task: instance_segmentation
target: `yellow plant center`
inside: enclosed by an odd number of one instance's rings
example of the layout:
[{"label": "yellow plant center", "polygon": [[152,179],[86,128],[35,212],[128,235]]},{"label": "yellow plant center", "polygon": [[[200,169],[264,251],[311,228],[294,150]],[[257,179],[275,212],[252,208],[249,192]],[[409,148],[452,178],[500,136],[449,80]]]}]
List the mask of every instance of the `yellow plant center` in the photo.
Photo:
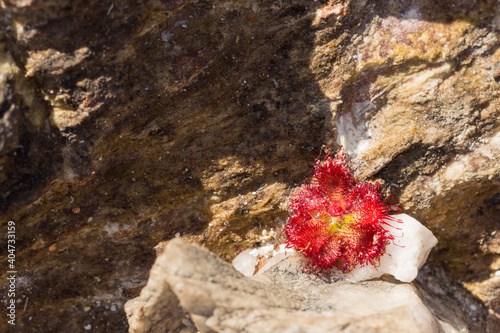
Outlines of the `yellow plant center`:
[{"label": "yellow plant center", "polygon": [[344,232],[345,231],[347,226],[352,225],[354,221],[354,216],[352,215],[345,215],[341,216],[332,216],[331,218],[330,227],[330,231],[332,234],[338,231]]}]

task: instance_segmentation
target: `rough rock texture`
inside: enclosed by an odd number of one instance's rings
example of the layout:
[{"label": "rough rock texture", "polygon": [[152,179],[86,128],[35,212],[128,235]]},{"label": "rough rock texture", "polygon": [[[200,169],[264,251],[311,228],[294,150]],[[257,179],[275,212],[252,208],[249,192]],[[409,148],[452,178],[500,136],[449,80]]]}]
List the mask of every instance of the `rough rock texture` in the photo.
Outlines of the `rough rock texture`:
[{"label": "rough rock texture", "polygon": [[128,326],[122,304],[140,293],[155,257],[155,245],[179,235],[206,246],[228,261],[241,249],[272,240],[286,219],[286,194],[309,174],[309,167],[325,141],[334,149],[343,135],[359,176],[382,182],[385,193],[433,231],[440,242],[421,281],[436,286],[433,292],[453,293],[459,298],[469,324],[477,331],[500,331],[498,272],[500,268],[500,144],[499,117],[500,71],[500,5],[497,0],[327,1],[164,1],[0,0],[0,190],[2,231],[8,219],[16,222],[18,285],[19,308],[16,327],[22,331],[79,331],[89,327],[95,332],[124,331]]},{"label": "rough rock texture", "polygon": [[[195,326],[190,317],[182,308],[165,277],[166,272],[171,269],[169,261],[163,260],[157,260],[151,270],[148,282],[141,292],[140,296],[129,301],[125,304],[125,308],[130,326],[129,332],[133,333],[148,332],[168,332],[185,333],[190,332],[197,333]],[[180,253],[170,252],[170,255],[176,256]],[[164,254],[158,258],[165,258]]]},{"label": "rough rock texture", "polygon": [[131,321],[131,332],[165,332],[148,328],[166,318],[175,318],[169,310],[161,304],[149,301],[150,295],[156,291],[155,285],[168,285],[173,292],[163,295],[163,301],[173,304],[177,301],[187,310],[200,332],[301,332],[392,332],[402,329],[406,332],[467,332],[466,324],[460,319],[461,314],[448,298],[435,299],[439,307],[429,309],[425,306],[417,289],[409,284],[399,284],[380,280],[355,283],[342,281],[330,282],[301,273],[303,260],[293,261],[301,256],[288,257],[264,273],[251,278],[245,277],[217,257],[197,245],[190,244],[180,239],[175,239],[168,243],[163,254],[157,258],[147,285],[138,298],[128,302],[126,308],[133,303],[141,304],[140,311],[151,313],[150,317]]}]

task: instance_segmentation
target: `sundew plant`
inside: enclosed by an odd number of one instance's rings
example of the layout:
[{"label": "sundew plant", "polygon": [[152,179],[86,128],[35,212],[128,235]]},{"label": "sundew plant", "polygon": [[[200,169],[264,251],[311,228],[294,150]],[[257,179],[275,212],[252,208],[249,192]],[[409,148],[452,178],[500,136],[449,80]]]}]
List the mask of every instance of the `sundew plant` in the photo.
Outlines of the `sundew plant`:
[{"label": "sundew plant", "polygon": [[389,242],[394,241],[394,237],[388,229],[393,226],[386,222],[391,219],[402,224],[402,222],[386,214],[396,209],[395,205],[386,205],[381,197],[380,184],[374,184],[359,180],[354,176],[346,160],[344,152],[341,147],[334,159],[328,151],[323,161],[317,158],[312,177],[301,186],[293,191],[289,199],[289,208],[290,214],[285,227],[284,233],[287,238],[287,246],[303,253],[309,260],[304,270],[310,272],[324,272],[336,268],[344,272],[352,271],[357,265],[363,266],[369,264],[377,266],[381,256],[386,252],[386,246]]}]

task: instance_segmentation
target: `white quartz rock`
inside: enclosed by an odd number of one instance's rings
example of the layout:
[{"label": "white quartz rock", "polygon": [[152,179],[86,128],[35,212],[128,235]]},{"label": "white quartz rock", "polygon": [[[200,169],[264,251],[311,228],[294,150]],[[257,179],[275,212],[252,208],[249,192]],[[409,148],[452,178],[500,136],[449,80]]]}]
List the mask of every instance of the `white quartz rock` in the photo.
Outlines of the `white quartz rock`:
[{"label": "white quartz rock", "polygon": [[[390,274],[400,281],[405,282],[412,282],[416,277],[419,269],[425,262],[431,250],[438,242],[432,232],[415,219],[405,214],[399,214],[392,217],[398,219],[404,223],[398,223],[391,220],[385,220],[396,228],[389,228],[392,234],[395,235],[395,241],[387,245],[386,252],[380,259],[380,266],[376,267],[369,265],[362,267],[357,267],[352,271],[344,276],[345,278],[352,281],[361,281],[379,277],[385,274]],[[400,228],[400,230],[395,229]]]},{"label": "white quartz rock", "polygon": [[[398,219],[401,223],[396,222],[393,220],[386,220],[393,228],[386,226],[395,237],[394,241],[387,245],[386,252],[380,259],[380,266],[376,267],[369,265],[362,267],[357,267],[348,274],[343,275],[339,272],[332,272],[335,276],[342,277],[351,281],[361,281],[368,280],[379,277],[385,274],[393,275],[397,279],[403,282],[412,282],[416,277],[419,269],[425,262],[432,248],[437,244],[437,240],[432,233],[432,232],[415,219],[405,214],[392,215],[394,219]],[[261,256],[271,257],[263,268],[258,272],[260,274],[268,270],[273,266],[284,260],[288,260],[287,269],[297,273],[300,271],[297,267],[303,267],[307,261],[300,252],[295,252],[289,249],[285,251],[284,243],[280,247],[273,251],[271,246],[265,246],[258,249],[245,250],[234,259],[233,264],[235,268],[246,276],[253,276],[259,259]]]},{"label": "white quartz rock", "polygon": [[257,256],[254,256],[249,253],[253,250],[251,249],[246,249],[237,256],[232,262],[233,267],[241,273],[246,276],[250,276],[254,275],[254,274],[258,260]]},{"label": "white quartz rock", "polygon": [[240,272],[246,276],[250,276],[254,275],[255,270],[259,260],[262,257],[268,257],[273,251],[273,245],[266,245],[268,246],[263,246],[259,248],[251,249],[247,249],[240,253],[232,262],[233,267]]}]

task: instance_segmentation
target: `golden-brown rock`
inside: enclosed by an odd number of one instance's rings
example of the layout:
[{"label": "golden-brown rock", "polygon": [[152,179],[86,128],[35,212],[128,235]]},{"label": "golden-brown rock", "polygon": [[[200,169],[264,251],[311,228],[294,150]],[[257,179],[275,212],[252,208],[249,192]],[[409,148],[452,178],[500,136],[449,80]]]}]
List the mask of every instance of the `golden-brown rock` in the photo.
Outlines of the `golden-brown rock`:
[{"label": "golden-brown rock", "polygon": [[[343,134],[358,176],[382,182],[384,193],[400,202],[403,209],[430,227],[439,240],[439,249],[430,256],[430,265],[443,267],[453,280],[471,288],[469,283],[489,280],[500,267],[495,232],[499,229],[500,189],[498,137],[500,104],[500,56],[499,41],[500,12],[497,0],[451,1],[418,0],[405,2],[395,1],[341,0],[327,3],[299,0],[284,3],[277,1],[136,1],[0,0],[0,176],[2,227],[9,220],[16,221],[18,280],[20,304],[27,304],[25,311],[18,310],[17,327],[26,331],[78,331],[90,326],[93,331],[123,330],[128,326],[122,304],[142,289],[155,256],[155,245],[180,235],[206,246],[225,259],[233,258],[240,249],[276,238],[286,217],[286,196],[309,175],[309,168],[325,141],[334,149]],[[479,307],[468,320],[476,330],[485,329],[489,309],[489,327],[498,323],[498,308],[486,302],[487,310]]]}]

